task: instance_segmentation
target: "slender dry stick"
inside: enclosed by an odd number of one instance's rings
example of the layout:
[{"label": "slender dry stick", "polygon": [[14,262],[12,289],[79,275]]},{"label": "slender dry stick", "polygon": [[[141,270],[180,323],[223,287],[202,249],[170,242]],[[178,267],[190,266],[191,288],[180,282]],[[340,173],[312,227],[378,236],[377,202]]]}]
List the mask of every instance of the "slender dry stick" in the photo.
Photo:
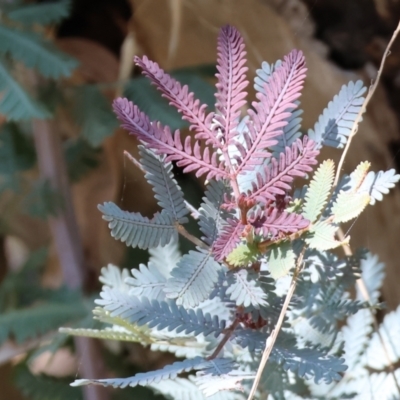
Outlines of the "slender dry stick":
[{"label": "slender dry stick", "polygon": [[266,342],[266,346],[263,353],[256,375],[255,379],[247,400],[252,400],[255,395],[256,391],[261,379],[263,371],[268,360],[281,328],[284,320],[284,318],[296,288],[298,275],[301,271],[303,267],[303,259],[306,248],[305,246],[299,256],[296,264],[296,268],[288,291],[277,322],[275,327],[271,334],[268,338]]},{"label": "slender dry stick", "polygon": [[345,147],[339,162],[333,186],[336,187],[338,183],[340,175],[345,159],[353,138],[357,134],[359,124],[361,120],[362,116],[366,109],[380,81],[383,70],[386,60],[390,53],[390,49],[400,31],[400,21],[390,40],[385,50],[375,81],[371,85],[361,108],[353,124],[352,129],[349,136]]},{"label": "slender dry stick", "polygon": [[[50,227],[55,243],[65,283],[69,288],[83,288],[83,251],[73,207],[65,162],[60,139],[51,122],[34,120],[33,125],[33,133],[41,177],[49,180],[53,188],[60,192],[64,200],[64,210],[56,216],[49,219]],[[75,342],[77,353],[80,357],[80,370],[86,378],[99,378],[104,372],[98,347],[93,339],[81,337],[75,337]],[[84,400],[109,400],[108,391],[96,385],[84,387]]]}]

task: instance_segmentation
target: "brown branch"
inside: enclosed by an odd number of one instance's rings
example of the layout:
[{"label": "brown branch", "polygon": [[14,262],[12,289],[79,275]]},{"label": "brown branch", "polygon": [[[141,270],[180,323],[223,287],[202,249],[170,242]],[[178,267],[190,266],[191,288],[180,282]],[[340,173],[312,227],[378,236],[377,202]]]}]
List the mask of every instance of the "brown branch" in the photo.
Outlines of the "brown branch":
[{"label": "brown branch", "polygon": [[[64,209],[55,217],[49,218],[50,227],[60,262],[65,284],[70,288],[83,288],[83,251],[73,206],[65,161],[60,138],[52,122],[35,120],[33,124],[33,133],[40,173],[43,178],[48,179],[54,189],[60,193],[64,200]],[[104,374],[104,370],[98,348],[94,340],[78,336],[75,340],[76,351],[80,358],[80,371],[85,378],[97,378]],[[93,385],[84,387],[85,400],[109,400],[107,389]]]}]

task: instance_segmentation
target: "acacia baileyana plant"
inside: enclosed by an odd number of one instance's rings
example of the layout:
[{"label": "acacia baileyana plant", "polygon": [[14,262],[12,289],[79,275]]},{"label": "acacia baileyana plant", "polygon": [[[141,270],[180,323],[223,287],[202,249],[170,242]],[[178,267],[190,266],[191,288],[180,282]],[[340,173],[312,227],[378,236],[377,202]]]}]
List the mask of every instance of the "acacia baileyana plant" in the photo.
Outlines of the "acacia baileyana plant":
[{"label": "acacia baileyana plant", "polygon": [[[134,59],[143,72],[189,123],[193,135],[186,136],[150,120],[136,105],[123,98],[115,100],[114,109],[124,128],[140,140],[140,164],[162,210],[150,219],[137,213],[128,212],[109,202],[99,206],[114,238],[131,246],[150,250],[150,262],[129,272],[110,265],[103,269],[100,280],[104,285],[94,313],[96,318],[110,325],[103,330],[62,329],[72,334],[137,342],[157,350],[173,352],[180,360],[159,370],[120,379],[79,379],[73,385],[98,384],[115,387],[148,386],[172,399],[237,399],[256,398],[291,399],[308,398],[341,399],[368,390],[373,381],[370,360],[363,356],[380,343],[372,334],[373,308],[378,304],[379,288],[383,276],[381,264],[366,251],[342,258],[329,251],[348,242],[348,238],[337,235],[341,223],[354,219],[369,205],[382,198],[400,177],[392,170],[377,173],[369,172],[369,162],[362,162],[350,176],[345,175],[334,185],[335,165],[331,159],[318,164],[317,157],[322,146],[344,148],[363,104],[365,89],[361,81],[344,85],[306,135],[301,132],[299,100],[306,74],[305,59],[300,51],[294,50],[272,66],[264,62],[255,79],[256,100],[247,106],[246,52],[243,39],[235,28],[226,25],[219,34],[215,111],[209,111],[183,86],[146,57]],[[206,177],[207,186],[202,206],[197,210],[186,202],[172,172],[172,161],[187,172]],[[368,302],[359,295],[351,297],[350,293],[360,275],[370,291]],[[179,233],[192,241],[197,248],[181,256],[178,245]],[[184,228],[189,218],[197,219],[202,238],[195,237]],[[310,180],[301,190],[293,190],[295,178]],[[261,372],[266,361],[266,368],[253,385],[257,371]],[[388,365],[381,360],[377,373]],[[387,362],[397,362],[398,353]],[[387,371],[384,379],[395,379]]]}]

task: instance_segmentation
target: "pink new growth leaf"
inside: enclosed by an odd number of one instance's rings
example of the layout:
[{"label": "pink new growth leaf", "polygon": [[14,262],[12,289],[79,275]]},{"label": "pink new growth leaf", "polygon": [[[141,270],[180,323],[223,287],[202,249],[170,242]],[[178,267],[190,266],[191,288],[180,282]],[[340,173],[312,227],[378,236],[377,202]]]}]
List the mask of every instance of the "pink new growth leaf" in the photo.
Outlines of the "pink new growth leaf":
[{"label": "pink new growth leaf", "polygon": [[217,101],[216,106],[217,112],[214,119],[216,123],[215,129],[222,135],[225,145],[230,144],[237,133],[237,128],[239,121],[241,108],[246,104],[246,99],[247,93],[245,89],[248,84],[246,77],[246,73],[248,69],[245,65],[246,61],[245,57],[246,55],[244,41],[240,34],[234,27],[228,26],[222,28],[218,40],[218,59],[217,68],[218,72],[216,75],[218,82],[216,85],[217,91],[215,95]]},{"label": "pink new growth leaf", "polygon": [[293,213],[288,213],[285,211],[281,212],[276,208],[268,208],[270,209],[262,210],[258,209],[257,211],[252,213],[252,215],[248,216],[248,220],[253,227],[255,234],[271,239],[278,238],[282,236],[295,233],[306,228],[311,223],[301,215]]},{"label": "pink new growth leaf", "polygon": [[197,132],[195,136],[196,139],[205,139],[207,144],[211,144],[216,148],[222,148],[220,140],[216,137],[211,127],[212,121],[214,116],[213,112],[206,115],[206,104],[201,105],[199,100],[195,99],[194,95],[189,89],[187,85],[182,86],[180,83],[164,72],[157,63],[150,60],[145,56],[142,59],[136,56],[134,60],[136,64],[142,68],[142,73],[150,79],[157,89],[162,92],[162,96],[169,100],[170,104],[174,106],[182,114],[182,118],[190,122],[190,129]]},{"label": "pink new growth leaf", "polygon": [[254,110],[249,109],[248,113],[251,119],[248,124],[248,132],[244,133],[245,143],[245,153],[241,150],[241,157],[238,158],[239,165],[236,171],[236,176],[247,170],[251,170],[255,165],[259,165],[272,154],[266,149],[277,143],[276,137],[283,133],[283,127],[287,125],[287,119],[291,113],[297,106],[295,100],[300,97],[306,72],[304,55],[300,51],[294,50],[285,57],[280,67],[273,73],[268,82],[264,84],[264,93],[261,92],[257,93],[258,102],[252,102]]},{"label": "pink new growth leaf", "polygon": [[210,154],[209,150],[206,146],[202,154],[199,143],[196,141],[192,148],[191,140],[188,136],[182,144],[179,129],[172,133],[169,127],[164,127],[159,123],[150,121],[146,114],[140,111],[138,107],[126,99],[118,98],[113,103],[114,110],[121,122],[123,127],[135,135],[140,140],[146,144],[158,154],[167,154],[166,161],[177,161],[177,165],[183,167],[184,172],[196,171],[196,177],[207,173],[207,179],[216,178],[220,179],[228,177],[223,165],[217,159],[217,153]]},{"label": "pink new growth leaf", "polygon": [[228,218],[226,227],[222,231],[219,236],[216,240],[213,245],[213,253],[216,260],[219,261],[223,260],[226,256],[230,254],[239,243],[241,239],[241,236],[245,227],[237,218]]},{"label": "pink new growth leaf", "polygon": [[279,160],[272,158],[270,162],[264,169],[263,174],[257,173],[257,182],[252,183],[253,189],[247,193],[249,198],[265,203],[269,200],[275,201],[276,195],[285,195],[286,191],[291,189],[290,185],[293,181],[295,177],[300,177],[304,178],[308,172],[312,171],[311,165],[317,165],[316,158],[320,152],[315,149],[315,143],[305,136],[302,142],[299,138],[290,147],[286,147],[285,152],[279,154]]}]

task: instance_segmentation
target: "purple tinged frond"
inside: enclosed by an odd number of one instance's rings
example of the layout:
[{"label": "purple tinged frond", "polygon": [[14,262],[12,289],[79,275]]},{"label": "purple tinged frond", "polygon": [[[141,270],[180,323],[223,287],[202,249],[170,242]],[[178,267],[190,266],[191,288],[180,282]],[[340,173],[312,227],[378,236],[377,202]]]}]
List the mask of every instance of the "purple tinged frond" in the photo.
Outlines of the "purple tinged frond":
[{"label": "purple tinged frond", "polygon": [[251,119],[247,124],[248,130],[244,135],[248,135],[247,142],[252,143],[247,148],[246,156],[241,159],[235,174],[252,169],[255,165],[259,165],[272,154],[266,149],[277,143],[276,137],[283,134],[283,127],[287,125],[287,119],[290,114],[288,110],[293,111],[297,106],[295,101],[300,97],[303,86],[306,71],[305,64],[305,59],[301,51],[293,50],[284,59],[280,67],[275,70],[268,81],[264,85],[264,93],[261,92],[257,93],[258,102],[252,102],[254,109],[249,109],[248,113]]},{"label": "purple tinged frond", "polygon": [[217,48],[218,52],[217,67],[218,72],[216,75],[218,81],[216,85],[217,91],[215,95],[216,99],[216,113],[214,117],[216,124],[215,129],[220,131],[224,140],[225,145],[231,144],[233,139],[237,134],[237,127],[240,115],[241,109],[246,103],[247,92],[245,90],[249,82],[246,79],[246,73],[248,69],[245,65],[246,61],[246,55],[244,41],[237,29],[229,25],[222,28],[219,35]]},{"label": "purple tinged frond", "polygon": [[282,236],[292,234],[308,227],[310,222],[301,215],[294,213],[289,213],[285,211],[281,212],[276,208],[271,207],[265,210],[257,209],[258,211],[250,212],[248,216],[248,220],[253,227],[255,234],[260,235],[271,240],[279,238]]},{"label": "purple tinged frond", "polygon": [[246,226],[241,223],[236,217],[227,219],[227,224],[222,231],[212,246],[214,258],[218,261],[222,261],[225,257],[229,255],[241,241],[241,236],[245,227]]},{"label": "purple tinged frond", "polygon": [[221,148],[222,144],[213,131],[211,127],[214,116],[214,111],[206,115],[206,105],[200,103],[200,100],[196,99],[191,91],[190,93],[187,85],[182,85],[159,67],[157,63],[150,60],[145,56],[141,58],[137,56],[134,59],[135,63],[142,68],[142,73],[151,80],[158,90],[162,92],[162,96],[169,100],[169,104],[175,107],[182,114],[182,118],[191,124],[189,129],[196,131],[195,138],[206,140],[206,144],[210,144],[216,148]]},{"label": "purple tinged frond", "polygon": [[306,174],[312,171],[312,166],[317,164],[316,158],[320,152],[316,149],[316,144],[305,136],[303,140],[297,139],[290,147],[286,147],[284,153],[280,153],[279,159],[272,158],[270,162],[264,169],[262,174],[257,174],[257,182],[253,182],[253,186],[252,190],[248,192],[248,197],[265,204],[270,200],[274,201],[277,195],[285,195],[286,191],[291,190],[291,185],[295,177],[300,177],[304,178]]},{"label": "purple tinged frond", "polygon": [[150,121],[147,115],[141,111],[136,105],[124,98],[119,98],[114,100],[113,107],[116,114],[122,123],[122,127],[126,129],[140,140],[154,150],[157,154],[166,155],[166,162],[172,161],[176,161],[178,166],[183,167],[184,172],[196,171],[196,176],[200,176],[206,173],[207,179],[215,178],[216,179],[229,178],[222,163],[218,161],[215,152],[210,158],[209,149],[207,148],[202,152],[200,146],[197,141],[192,147],[191,138],[187,137],[183,144],[181,139],[179,129],[172,133],[169,127],[164,127],[158,122]]}]

